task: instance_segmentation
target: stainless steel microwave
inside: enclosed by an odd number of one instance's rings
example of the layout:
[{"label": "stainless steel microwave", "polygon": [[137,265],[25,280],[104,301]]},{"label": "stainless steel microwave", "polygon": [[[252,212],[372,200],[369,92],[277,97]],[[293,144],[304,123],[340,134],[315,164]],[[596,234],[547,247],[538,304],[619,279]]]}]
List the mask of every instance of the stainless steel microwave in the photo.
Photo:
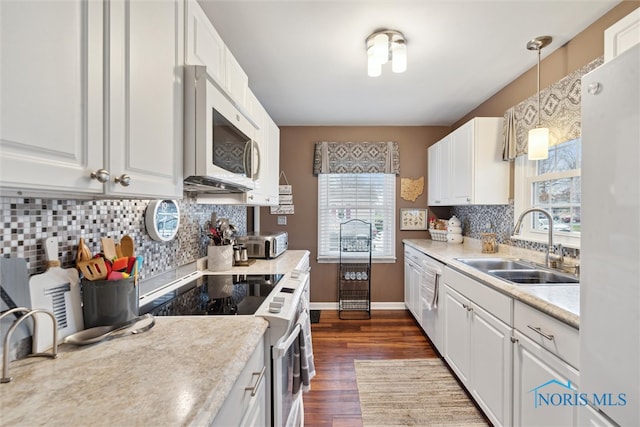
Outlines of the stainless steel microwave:
[{"label": "stainless steel microwave", "polygon": [[232,193],[245,192],[253,189],[260,170],[260,153],[258,144],[252,139],[257,129],[252,122],[241,110],[217,85],[207,73],[205,66],[186,66],[184,75],[185,85],[184,162],[184,187],[186,191],[194,191],[200,193]]}]

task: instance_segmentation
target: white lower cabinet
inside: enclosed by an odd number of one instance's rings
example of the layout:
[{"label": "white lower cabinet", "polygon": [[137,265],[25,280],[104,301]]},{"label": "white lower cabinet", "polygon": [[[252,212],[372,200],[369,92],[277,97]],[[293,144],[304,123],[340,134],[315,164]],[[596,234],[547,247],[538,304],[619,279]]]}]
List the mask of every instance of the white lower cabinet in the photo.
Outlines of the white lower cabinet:
[{"label": "white lower cabinet", "polygon": [[578,400],[578,388],[579,374],[577,369],[579,360],[579,334],[577,330],[517,300],[514,307],[514,425],[523,426],[577,426],[577,411],[582,402]]},{"label": "white lower cabinet", "polygon": [[517,330],[514,333],[514,413],[513,424],[519,426],[559,426],[568,427],[577,425],[577,413],[578,405],[574,404],[578,383],[578,371],[533,341]]},{"label": "white lower cabinet", "polygon": [[511,425],[511,371],[512,357],[510,340],[511,334],[511,327],[488,312],[472,301],[445,284],[444,291],[444,321],[445,329],[444,358],[494,425]]},{"label": "white lower cabinet", "polygon": [[421,300],[420,296],[421,282],[424,273],[421,267],[422,263],[422,258],[427,256],[410,247],[405,247],[405,258],[404,293],[405,305],[413,315],[420,325],[422,320]]},{"label": "white lower cabinet", "polygon": [[211,425],[217,427],[237,426],[242,427],[258,427],[267,425],[267,398],[266,377],[269,367],[265,365],[264,336],[258,344],[219,411]]}]

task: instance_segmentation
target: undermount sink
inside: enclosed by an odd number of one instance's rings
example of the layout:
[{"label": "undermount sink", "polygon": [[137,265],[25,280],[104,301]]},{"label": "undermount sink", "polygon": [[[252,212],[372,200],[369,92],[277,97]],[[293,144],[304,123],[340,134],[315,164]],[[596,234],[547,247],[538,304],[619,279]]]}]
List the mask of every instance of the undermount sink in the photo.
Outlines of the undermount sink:
[{"label": "undermount sink", "polygon": [[575,277],[570,275],[541,268],[534,264],[523,260],[506,258],[494,257],[496,258],[457,258],[457,260],[479,270],[517,285],[528,285],[579,284],[579,280]]},{"label": "undermount sink", "polygon": [[530,285],[543,284],[579,284],[579,280],[569,275],[543,270],[536,269],[534,270],[491,270],[487,272],[494,276],[499,277],[514,283]]},{"label": "undermount sink", "polygon": [[532,269],[533,266],[517,259],[497,258],[457,258],[457,260],[477,269],[487,272],[490,270],[509,270],[528,269]]}]

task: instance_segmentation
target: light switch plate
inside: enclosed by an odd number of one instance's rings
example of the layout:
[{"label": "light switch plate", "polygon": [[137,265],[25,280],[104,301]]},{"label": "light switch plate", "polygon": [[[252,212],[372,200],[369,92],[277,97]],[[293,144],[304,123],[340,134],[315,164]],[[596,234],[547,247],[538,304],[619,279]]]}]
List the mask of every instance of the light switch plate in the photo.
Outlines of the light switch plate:
[{"label": "light switch plate", "polygon": [[277,219],[277,224],[280,225],[287,225],[287,217],[285,216],[278,216]]}]

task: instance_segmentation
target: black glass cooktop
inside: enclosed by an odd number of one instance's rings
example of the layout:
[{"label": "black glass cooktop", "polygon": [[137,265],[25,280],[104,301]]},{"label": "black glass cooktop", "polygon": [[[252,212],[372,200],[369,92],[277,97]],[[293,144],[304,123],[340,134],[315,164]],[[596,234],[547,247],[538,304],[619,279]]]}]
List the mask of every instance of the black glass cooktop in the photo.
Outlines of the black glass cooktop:
[{"label": "black glass cooktop", "polygon": [[254,314],[276,285],[283,275],[239,275],[205,275],[185,284],[179,288],[162,295],[140,307],[140,314],[150,313],[156,316],[205,315],[250,315]]}]

